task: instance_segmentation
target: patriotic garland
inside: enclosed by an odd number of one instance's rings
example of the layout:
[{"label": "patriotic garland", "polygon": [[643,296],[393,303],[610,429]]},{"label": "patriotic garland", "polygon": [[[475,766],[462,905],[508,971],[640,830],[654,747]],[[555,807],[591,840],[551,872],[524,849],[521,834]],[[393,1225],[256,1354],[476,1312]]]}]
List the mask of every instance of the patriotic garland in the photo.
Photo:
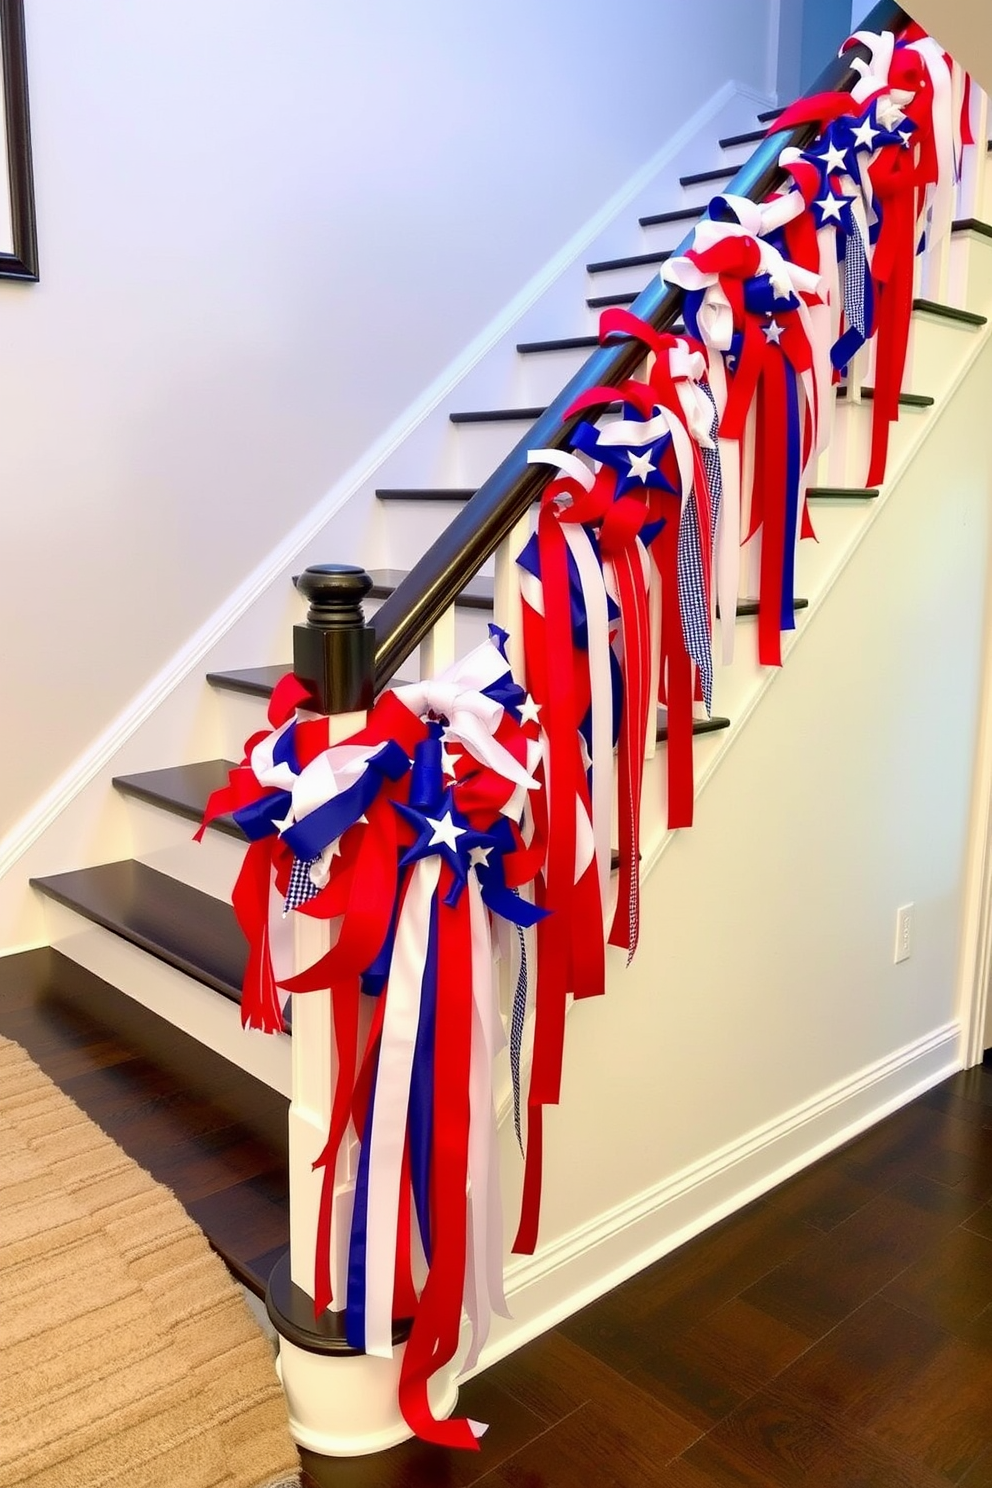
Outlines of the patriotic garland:
[{"label": "patriotic garland", "polygon": [[[818,134],[805,149],[781,152],[788,185],[761,204],[726,194],[714,198],[686,253],[664,264],[662,278],[683,288],[686,335],[659,334],[623,309],[604,313],[599,337],[633,336],[645,345],[645,378],[585,392],[565,415],[596,412],[599,422],[579,421],[567,450],[532,450],[528,459],[552,467],[532,536],[518,557],[522,610],[522,675],[510,675],[503,631],[437,678],[384,693],[351,739],[331,745],[328,719],[310,711],[306,686],[289,676],[273,692],[268,729],[248,740],[243,761],[209,801],[201,828],[230,811],[249,843],[232,902],[250,947],[241,1012],[246,1027],[282,1030],[286,995],[331,989],[337,1077],[325,1150],[313,1288],[317,1315],[331,1303],[331,1217],[337,1159],[350,1130],[360,1149],[344,1303],[348,1341],[372,1355],[390,1356],[395,1321],[413,1318],[400,1376],[400,1407],[413,1432],[431,1442],[474,1448],[483,1427],[466,1420],[436,1421],[426,1393],[431,1376],[456,1356],[464,1311],[472,1328],[468,1367],[478,1359],[493,1313],[505,1314],[491,1063],[506,1040],[493,965],[504,962],[512,988],[507,1017],[515,1128],[526,1162],[516,1251],[535,1249],[540,1208],[544,1108],[559,1101],[567,1001],[605,991],[606,941],[633,956],[639,935],[640,809],[658,702],[667,707],[667,824],[692,824],[694,704],[712,708],[714,614],[721,618],[723,662],[732,659],[742,543],[758,544],[760,662],[780,665],[782,632],[793,628],[796,544],[813,533],[805,501],[815,459],[830,440],[835,388],[856,354],[874,338],[877,350],[868,484],[881,481],[905,364],[916,252],[948,234],[963,148],[973,145],[970,84],[936,43],[913,24],[900,39],[857,33],[870,54],[854,92],[809,97],[778,116],[773,131],[815,122]],[[286,929],[292,912],[333,923],[333,948],[304,971],[291,966]],[[610,910],[615,761],[619,850],[616,901]]]}]

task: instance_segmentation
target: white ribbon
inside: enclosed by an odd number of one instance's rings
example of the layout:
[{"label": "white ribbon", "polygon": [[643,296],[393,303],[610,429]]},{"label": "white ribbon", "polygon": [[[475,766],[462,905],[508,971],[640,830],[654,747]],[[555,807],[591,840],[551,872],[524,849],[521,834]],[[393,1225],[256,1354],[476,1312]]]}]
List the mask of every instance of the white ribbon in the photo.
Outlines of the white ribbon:
[{"label": "white ribbon", "polygon": [[506,1041],[496,1001],[489,915],[482,900],[476,872],[470,870],[467,887],[469,897],[473,1009],[469,1092],[470,1114],[468,1161],[468,1232],[465,1299],[472,1332],[471,1344],[461,1370],[474,1368],[489,1332],[492,1312],[509,1318],[503,1285],[502,1216],[492,1075],[493,1063]]},{"label": "white ribbon", "polygon": [[369,1146],[365,1311],[367,1355],[392,1358],[392,1319],[398,1221],[397,1197],[400,1189],[415,1045],[420,1015],[422,986],[429,942],[423,927],[429,923],[432,900],[440,878],[441,856],[435,855],[416,861],[398,919],[383,1024]]},{"label": "white ribbon", "polygon": [[[859,74],[859,80],[851,91],[852,100],[860,105],[873,95],[887,89],[895,45],[895,35],[891,32],[875,33],[861,30],[855,33],[851,39],[864,45],[870,53],[868,61],[853,56],[849,60],[851,69]],[[844,48],[837,55],[845,56]]]},{"label": "white ribbon", "polygon": [[952,76],[942,47],[930,36],[910,44],[907,48],[919,56],[928,74],[933,91],[932,122],[938,165],[938,181],[928,188],[928,204],[930,212],[930,227],[927,240],[927,250],[932,250],[949,234],[954,214],[955,182],[955,112],[953,102]]},{"label": "white ribbon", "polygon": [[480,691],[508,673],[508,665],[493,642],[487,641],[433,679],[400,686],[394,689],[396,697],[419,718],[431,713],[449,719],[445,738],[460,743],[473,758],[514,784],[528,790],[537,790],[537,781],[494,737],[504,714],[503,706]]}]

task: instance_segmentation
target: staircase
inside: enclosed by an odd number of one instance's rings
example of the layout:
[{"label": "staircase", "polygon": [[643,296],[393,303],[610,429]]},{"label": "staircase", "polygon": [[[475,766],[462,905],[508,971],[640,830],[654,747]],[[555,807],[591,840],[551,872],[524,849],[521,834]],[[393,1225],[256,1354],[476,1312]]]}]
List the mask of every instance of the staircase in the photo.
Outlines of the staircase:
[{"label": "staircase", "polygon": [[[38,985],[65,987],[64,997],[47,995],[49,1043],[38,1032],[35,1057],[55,1069],[80,1019],[115,1026],[127,1004],[127,1033],[146,1060],[159,1042],[172,1053],[156,1075],[167,1102],[182,1086],[182,1050],[205,1046],[194,1058],[201,1087],[218,1087],[229,1067],[239,1121],[266,1112],[268,1165],[264,1210],[245,1198],[242,1224],[190,1197],[187,1204],[239,1279],[260,1295],[288,1227],[280,1143],[271,1133],[292,1089],[291,1030],[271,1038],[241,1032],[237,1010],[246,951],[227,899],[241,859],[241,834],[229,818],[214,822],[199,847],[189,840],[211,790],[223,782],[244,738],[265,724],[265,703],[289,664],[288,632],[285,662],[210,671],[199,706],[216,710],[226,756],[116,774],[112,786],[126,809],[130,857],[35,877],[32,885],[44,897],[51,950],[34,953]],[[658,1140],[670,1139],[672,1152],[662,1183],[646,1184],[642,1163],[628,1155],[606,1174],[588,1170],[581,1202],[566,1179],[598,1144],[576,1083],[600,1071],[595,1110],[619,1128],[644,1116],[626,1088],[635,1075],[604,1066],[598,1045],[612,1025],[587,1019],[563,1108],[571,1127],[558,1127],[548,1162],[567,1176],[553,1197],[548,1253],[510,1267],[519,1320],[496,1336],[488,1357],[505,1351],[691,1231],[854,1128],[955,1066],[959,1055],[950,1026],[896,1038],[905,1057],[882,1070],[889,1053],[880,1035],[873,1082],[838,1081],[829,1068],[776,1094],[780,1132],[752,1090],[725,1119],[657,1093]],[[588,263],[586,295],[568,324],[548,323],[546,338],[520,341],[512,379],[520,398],[501,408],[468,406],[450,412],[451,470],[460,472],[460,484],[442,486],[411,459],[407,485],[377,488],[365,552],[323,554],[350,560],[376,553],[370,610],[399,596],[410,569],[599,346],[594,330],[602,307],[630,304],[765,135],[758,126],[721,137],[712,167],[681,176],[681,197],[639,217],[637,251]],[[819,543],[802,555],[794,649],[815,614],[821,643],[840,603],[831,597],[877,520],[934,451],[946,461],[949,422],[937,418],[982,356],[992,295],[992,230],[976,207],[956,223],[948,260],[915,301],[911,366],[885,490],[863,488],[872,383],[838,400],[836,434],[810,497]],[[745,593],[737,612],[736,663],[716,679],[717,714],[695,720],[697,790],[706,785],[739,738],[758,738],[743,727],[773,681],[769,702],[791,684],[758,670],[754,656],[755,602]],[[493,618],[512,619],[511,561],[504,546],[425,630],[419,664],[427,672],[479,643]],[[651,872],[670,848],[673,874],[697,872],[686,858],[721,840],[705,810],[692,846],[666,832],[662,757],[666,718],[659,709],[656,738],[659,756],[646,775],[645,920],[665,914],[659,876]],[[674,1004],[649,1035],[660,1072],[670,1057],[696,1067],[714,1054],[713,1032],[682,1009],[681,987],[669,990]],[[653,990],[651,932],[637,983],[612,974],[618,1020]],[[738,1084],[724,1043],[707,1089]],[[25,956],[11,959],[7,974],[31,981]],[[415,654],[399,664],[403,681],[419,675]],[[680,1110],[699,1140],[672,1132]],[[811,1094],[822,1086],[837,1091],[822,1111]],[[731,902],[717,928],[729,936],[736,916]],[[722,988],[731,1004],[745,997],[742,984]],[[130,1151],[126,1121],[113,1134]],[[506,1137],[506,1169],[513,1174],[512,1141]],[[182,1198],[186,1180],[176,1171],[172,1183]],[[511,1175],[506,1208],[516,1206]],[[903,573],[897,583],[924,582]]]}]

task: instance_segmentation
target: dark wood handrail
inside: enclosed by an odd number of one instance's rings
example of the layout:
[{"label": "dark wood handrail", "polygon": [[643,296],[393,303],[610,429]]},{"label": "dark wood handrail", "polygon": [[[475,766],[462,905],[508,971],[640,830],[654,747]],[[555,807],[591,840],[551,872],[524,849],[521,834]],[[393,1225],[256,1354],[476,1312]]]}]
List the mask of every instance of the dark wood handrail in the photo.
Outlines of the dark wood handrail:
[{"label": "dark wood handrail", "polygon": [[[386,600],[371,621],[376,636],[375,687],[381,689],[452,604],[460,592],[511,531],[549,479],[549,468],[526,463],[529,449],[565,447],[582,414],[565,421],[564,412],[580,393],[595,386],[616,386],[634,373],[646,354],[643,345],[634,339],[597,349]],[[803,147],[817,132],[814,124],[768,135],[723,191],[761,202],[784,178],[777,159],[787,146]],[[632,313],[661,331],[669,328],[679,316],[683,291],[664,283],[657,274],[630,306]],[[808,96],[827,91],[851,91],[861,75],[850,65],[854,58],[868,59],[867,49],[860,45],[830,62],[807,92]],[[866,31],[902,31],[911,19],[901,6],[889,0],[880,0],[861,24]],[[691,232],[674,251],[681,255],[691,246]]]}]

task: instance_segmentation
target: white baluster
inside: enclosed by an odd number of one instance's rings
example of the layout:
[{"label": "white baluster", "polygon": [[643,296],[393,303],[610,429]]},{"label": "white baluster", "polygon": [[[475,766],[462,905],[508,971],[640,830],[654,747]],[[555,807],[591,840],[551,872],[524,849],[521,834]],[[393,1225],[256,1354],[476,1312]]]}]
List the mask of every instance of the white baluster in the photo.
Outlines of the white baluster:
[{"label": "white baluster", "polygon": [[[319,1198],[322,1185],[322,1171],[312,1169],[327,1140],[338,1057],[333,1046],[331,991],[292,994],[292,1054],[293,1092],[289,1116],[290,1182],[290,1271],[293,1283],[313,1298]],[[332,1311],[344,1308],[347,1267],[347,1240],[356,1166],[357,1143],[353,1135],[342,1144],[336,1176],[332,1233],[334,1244],[331,1269]],[[329,950],[333,939],[329,922],[293,914],[295,973],[309,968]],[[363,727],[367,717],[364,712],[335,715],[329,721],[329,743],[339,743]]]},{"label": "white baluster", "polygon": [[432,678],[451,665],[456,658],[455,606],[450,606],[443,614],[429,633],[420,644],[420,673],[422,678]]}]

